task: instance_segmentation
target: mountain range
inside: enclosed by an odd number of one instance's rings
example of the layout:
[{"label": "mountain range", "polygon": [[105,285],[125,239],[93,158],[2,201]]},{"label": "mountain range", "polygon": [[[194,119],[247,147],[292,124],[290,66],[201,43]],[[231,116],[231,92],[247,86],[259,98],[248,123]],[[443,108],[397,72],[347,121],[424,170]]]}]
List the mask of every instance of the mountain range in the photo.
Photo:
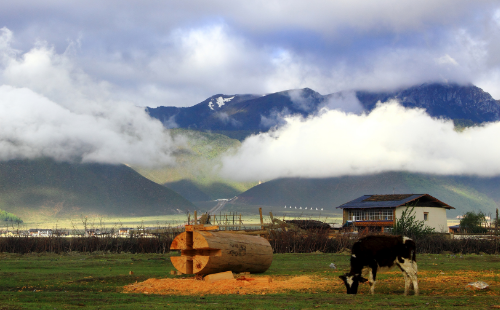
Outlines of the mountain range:
[{"label": "mountain range", "polygon": [[322,95],[309,88],[285,91],[264,95],[229,95],[219,94],[211,97],[191,107],[167,107],[145,108],[150,116],[159,119],[167,128],[184,128],[203,131],[219,132],[241,140],[250,134],[267,131],[284,123],[283,118],[290,115],[299,115],[306,117],[317,114],[321,108],[344,108],[358,104],[359,108],[355,112],[369,112],[376,107],[377,102],[385,102],[391,100],[397,100],[405,107],[425,109],[430,116],[455,120],[467,124],[475,124],[500,120],[500,102],[492,98],[490,94],[473,85],[466,85],[435,83],[428,83],[390,92],[374,92],[362,91],[340,92],[326,95]]},{"label": "mountain range", "polygon": [[[205,131],[218,132],[240,139],[257,132],[264,132],[283,123],[283,117],[296,114],[306,117],[316,114],[322,108],[336,108],[348,104],[360,106],[353,113],[368,113],[375,108],[377,103],[396,99],[401,105],[410,108],[423,108],[431,117],[451,119],[459,126],[468,126],[500,120],[500,102],[492,98],[490,94],[473,85],[463,85],[443,83],[428,83],[388,92],[351,91],[322,95],[308,88],[297,90],[289,90],[266,95],[215,95],[194,106],[185,108],[169,107],[147,108],[151,116],[161,120],[167,127],[171,126]],[[240,209],[255,206],[270,206],[281,207],[285,205],[308,206],[328,209],[334,211],[335,207],[364,194],[413,193],[427,193],[435,196],[456,208],[448,213],[452,215],[462,214],[470,210],[481,210],[491,213],[500,201],[500,178],[492,178],[441,176],[402,172],[389,172],[382,174],[319,179],[297,178],[288,178],[267,181],[238,195],[238,200],[231,205]],[[188,178],[173,184],[164,184],[183,193],[195,201],[200,198],[189,195],[194,184]]]},{"label": "mountain range", "polygon": [[390,92],[353,91],[322,95],[310,89],[290,90],[264,95],[215,95],[189,108],[169,107],[146,108],[149,114],[163,122],[172,134],[185,137],[188,144],[175,153],[177,166],[151,169],[121,165],[64,163],[48,159],[26,160],[13,160],[0,163],[0,209],[13,213],[23,219],[40,216],[57,217],[92,214],[123,216],[141,216],[183,213],[189,210],[211,208],[212,203],[204,203],[213,199],[239,197],[227,206],[254,213],[257,206],[281,208],[286,205],[291,206],[316,207],[335,212],[335,207],[365,194],[408,193],[428,193],[455,207],[448,215],[453,216],[472,210],[494,211],[500,201],[500,177],[488,178],[427,175],[403,172],[391,172],[373,175],[318,179],[294,178],[270,180],[259,185],[255,183],[241,183],[224,179],[217,175],[215,168],[220,164],[220,155],[239,146],[242,139],[254,133],[267,131],[284,123],[283,118],[290,115],[312,116],[324,108],[340,108],[353,113],[369,113],[378,103],[396,99],[404,106],[424,109],[433,117],[452,119],[460,126],[469,126],[500,120],[500,104],[487,93],[472,85],[443,84],[429,83]]}]

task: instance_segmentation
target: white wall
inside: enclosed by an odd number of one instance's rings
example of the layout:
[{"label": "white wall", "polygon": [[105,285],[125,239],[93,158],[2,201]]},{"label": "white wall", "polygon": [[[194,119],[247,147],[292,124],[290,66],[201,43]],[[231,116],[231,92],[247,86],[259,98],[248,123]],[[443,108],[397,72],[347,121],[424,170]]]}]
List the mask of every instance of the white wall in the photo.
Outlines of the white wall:
[{"label": "white wall", "polygon": [[[415,206],[414,209],[415,219],[418,221],[423,221],[425,225],[435,229],[435,232],[448,232],[447,220],[446,213],[446,208],[424,207]],[[401,217],[402,213],[407,207],[404,206],[396,208],[396,219],[399,219]],[[424,219],[424,212],[428,212],[428,219],[426,222]]]}]

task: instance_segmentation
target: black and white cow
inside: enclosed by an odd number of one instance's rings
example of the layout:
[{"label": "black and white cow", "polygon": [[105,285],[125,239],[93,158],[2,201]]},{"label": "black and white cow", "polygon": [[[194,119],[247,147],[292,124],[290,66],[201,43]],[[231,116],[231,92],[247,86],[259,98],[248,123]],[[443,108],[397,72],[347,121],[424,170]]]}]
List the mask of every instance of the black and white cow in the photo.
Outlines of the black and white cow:
[{"label": "black and white cow", "polygon": [[[418,286],[417,273],[418,269],[416,261],[416,247],[414,241],[406,237],[401,236],[381,235],[375,235],[362,238],[353,245],[351,259],[351,271],[340,277],[344,282],[347,289],[347,294],[357,294],[359,283],[369,281],[371,294],[374,294],[375,285],[377,272],[382,268],[390,268],[395,265],[399,267],[403,273],[405,280],[405,290],[404,295],[407,295],[411,285],[414,289],[415,295],[419,295]],[[368,274],[368,280],[361,275],[367,272]]]}]

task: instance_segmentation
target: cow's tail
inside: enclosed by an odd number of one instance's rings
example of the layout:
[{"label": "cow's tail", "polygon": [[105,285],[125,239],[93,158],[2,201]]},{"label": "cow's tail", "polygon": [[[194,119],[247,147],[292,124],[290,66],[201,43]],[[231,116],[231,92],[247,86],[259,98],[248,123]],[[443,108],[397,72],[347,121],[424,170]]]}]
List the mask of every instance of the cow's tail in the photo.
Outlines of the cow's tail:
[{"label": "cow's tail", "polygon": [[410,253],[411,261],[411,263],[416,272],[417,272],[417,268],[416,257],[416,245],[414,241],[412,240],[406,240],[405,243]]},{"label": "cow's tail", "polygon": [[410,257],[412,261],[416,262],[416,245],[414,241],[410,239],[406,239],[408,240],[405,240],[404,244],[408,251],[409,251]]}]

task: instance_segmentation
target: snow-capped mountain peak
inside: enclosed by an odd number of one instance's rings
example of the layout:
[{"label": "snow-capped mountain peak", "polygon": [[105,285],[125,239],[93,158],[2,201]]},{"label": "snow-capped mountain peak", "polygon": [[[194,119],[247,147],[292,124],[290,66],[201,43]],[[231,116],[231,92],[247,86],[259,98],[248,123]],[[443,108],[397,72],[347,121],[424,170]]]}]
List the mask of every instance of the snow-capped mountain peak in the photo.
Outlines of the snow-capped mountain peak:
[{"label": "snow-capped mountain peak", "polygon": [[224,98],[221,96],[219,96],[219,97],[211,99],[208,104],[208,105],[211,110],[215,110],[214,107],[214,103],[216,103],[220,109],[226,102],[230,102],[233,98],[234,100],[234,96],[228,98]]}]

